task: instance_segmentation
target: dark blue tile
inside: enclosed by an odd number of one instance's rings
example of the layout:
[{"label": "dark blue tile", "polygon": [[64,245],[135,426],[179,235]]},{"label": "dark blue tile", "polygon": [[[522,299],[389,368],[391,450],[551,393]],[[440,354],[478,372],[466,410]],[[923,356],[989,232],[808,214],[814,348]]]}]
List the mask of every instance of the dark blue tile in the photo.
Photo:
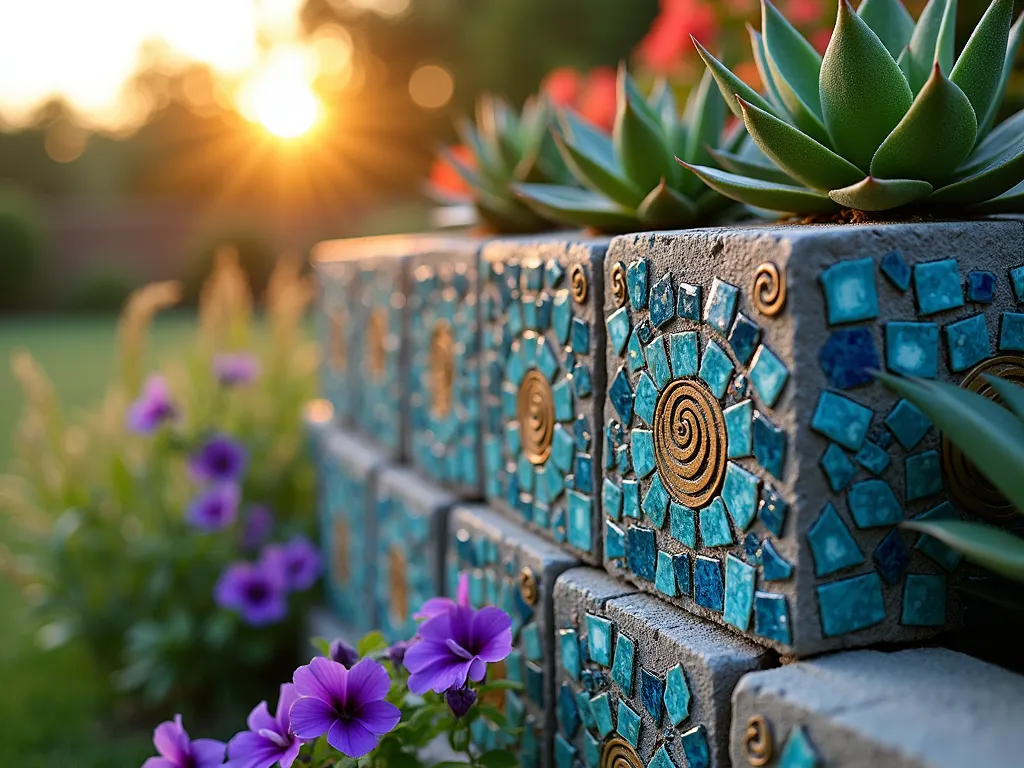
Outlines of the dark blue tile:
[{"label": "dark blue tile", "polygon": [[910,562],[910,552],[903,539],[899,529],[892,529],[873,551],[873,561],[876,569],[888,585],[893,585],[898,583]]},{"label": "dark blue tile", "polygon": [[682,283],[678,287],[678,293],[676,313],[679,318],[693,320],[691,321],[699,322],[701,318],[701,289],[699,285],[693,285]]},{"label": "dark blue tile", "polygon": [[881,364],[871,330],[863,327],[834,330],[819,352],[819,360],[823,371],[830,385],[838,389],[847,389],[871,383],[875,380],[872,371],[880,370]]},{"label": "dark blue tile", "polygon": [[939,454],[934,450],[930,450],[910,456],[905,459],[906,496],[907,502],[929,497],[942,492],[943,488],[942,473]]},{"label": "dark blue tile", "polygon": [[904,449],[911,450],[921,441],[931,426],[930,420],[914,405],[906,400],[900,400],[884,420],[885,425]]},{"label": "dark blue tile", "polygon": [[993,303],[995,296],[995,292],[997,281],[997,277],[994,273],[987,271],[972,271],[968,274],[967,287],[967,297],[969,301],[977,303]]},{"label": "dark blue tile", "polygon": [[762,485],[757,515],[766,528],[777,536],[781,537],[788,508],[788,505],[780,495],[767,485]]},{"label": "dark blue tile", "polygon": [[874,442],[866,441],[861,449],[855,456],[855,461],[874,475],[880,475],[889,465],[891,460],[889,454]]},{"label": "dark blue tile", "polygon": [[747,561],[752,564],[760,564],[761,550],[761,544],[757,536],[752,533],[748,533],[744,539],[743,543],[744,549],[744,555]]},{"label": "dark blue tile", "polygon": [[777,478],[781,479],[785,460],[787,445],[787,437],[784,431],[772,424],[770,420],[758,411],[755,410],[753,420],[753,452],[756,460],[764,469]]},{"label": "dark blue tile", "polygon": [[568,739],[573,739],[580,725],[580,716],[575,696],[571,687],[568,683],[562,683],[559,689],[558,698],[558,725],[563,736]]},{"label": "dark blue tile", "polygon": [[766,581],[780,581],[787,580],[792,576],[793,570],[793,565],[786,560],[778,553],[770,539],[765,539],[761,547],[761,561],[764,577]]},{"label": "dark blue tile", "polygon": [[1003,312],[1001,318],[999,345],[1000,351],[1024,351],[1024,313]]},{"label": "dark blue tile", "polygon": [[749,318],[741,312],[737,314],[736,318],[729,336],[730,345],[739,362],[743,365],[748,365],[760,341],[762,331],[760,327]]},{"label": "dark blue tile", "polygon": [[641,667],[640,692],[641,702],[648,713],[653,718],[655,727],[659,726],[661,721],[664,691],[664,683],[659,677]]},{"label": "dark blue tile", "polygon": [[892,433],[882,426],[878,426],[871,430],[869,434],[869,439],[874,443],[883,449],[887,449],[892,446],[894,440]]},{"label": "dark blue tile", "polygon": [[649,303],[650,319],[655,327],[660,327],[673,318],[675,313],[675,295],[672,283],[672,276],[669,271],[652,286]]},{"label": "dark blue tile", "polygon": [[692,591],[692,583],[690,563],[690,555],[684,553],[673,555],[673,569],[675,573],[677,588],[680,595],[690,595]]},{"label": "dark blue tile", "polygon": [[885,620],[885,611],[881,581],[877,573],[870,573],[825,584],[817,587],[822,630],[825,637],[834,637],[877,625]]},{"label": "dark blue tile", "polygon": [[624,424],[628,424],[631,420],[633,411],[633,392],[626,374],[621,366],[615,376],[609,390],[609,397],[619,417]]},{"label": "dark blue tile", "polygon": [[755,591],[754,607],[755,623],[754,631],[759,636],[786,645],[791,644],[791,634],[790,619],[788,613],[788,605],[785,595]]},{"label": "dark blue tile", "polygon": [[840,492],[846,488],[852,480],[856,473],[856,469],[843,450],[836,444],[830,443],[820,459],[819,463],[833,492]]},{"label": "dark blue tile", "polygon": [[636,325],[636,333],[641,343],[645,345],[649,343],[653,337],[654,334],[653,329],[648,319],[645,317],[638,321]]},{"label": "dark blue tile", "polygon": [[634,309],[643,309],[647,307],[648,299],[648,265],[645,259],[640,259],[629,264],[627,271],[627,285],[630,302]]},{"label": "dark blue tile", "polygon": [[695,557],[693,578],[694,586],[694,600],[698,605],[717,612],[722,612],[724,605],[724,585],[721,564],[718,559],[699,555]]},{"label": "dark blue tile", "polygon": [[957,372],[963,371],[992,356],[988,330],[984,314],[978,314],[944,326],[949,354],[950,367],[952,371]]},{"label": "dark blue tile", "polygon": [[911,270],[909,266],[902,255],[897,249],[886,254],[882,259],[880,266],[881,271],[896,288],[902,291],[906,291],[909,287],[911,278]]},{"label": "dark blue tile", "polygon": [[653,582],[656,574],[656,557],[655,532],[651,529],[631,525],[627,530],[627,552],[629,568],[636,576]]}]

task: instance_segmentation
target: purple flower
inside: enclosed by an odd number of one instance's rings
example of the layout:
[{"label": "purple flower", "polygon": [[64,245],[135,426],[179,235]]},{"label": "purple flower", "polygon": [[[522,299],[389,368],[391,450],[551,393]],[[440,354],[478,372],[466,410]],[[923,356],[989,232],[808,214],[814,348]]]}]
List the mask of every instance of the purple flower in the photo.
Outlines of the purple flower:
[{"label": "purple flower", "polygon": [[162,376],[154,375],[148,378],[140,395],[131,405],[128,410],[127,419],[128,428],[132,431],[141,434],[148,434],[154,431],[164,422],[173,418],[176,414],[176,409],[170,397],[170,392],[166,381]]},{"label": "purple flower", "polygon": [[450,709],[457,719],[466,715],[477,700],[477,694],[475,690],[466,687],[450,689],[445,692],[445,699]]},{"label": "purple flower", "polygon": [[281,574],[288,589],[295,591],[304,591],[315,583],[319,570],[319,556],[316,547],[306,538],[299,536],[284,544],[272,544],[265,547],[260,559],[270,568],[277,569]]},{"label": "purple flower", "polygon": [[228,761],[224,768],[267,768],[279,762],[281,768],[290,768],[302,746],[302,742],[290,732],[289,713],[291,706],[299,698],[292,683],[281,684],[279,698],[275,716],[270,715],[266,701],[262,702],[251,711],[247,720],[248,730],[236,734],[227,745]]},{"label": "purple flower", "polygon": [[273,515],[269,507],[262,505],[253,505],[247,510],[242,531],[242,547],[248,550],[253,550],[259,548],[269,536],[273,527]]},{"label": "purple flower", "polygon": [[225,752],[225,743],[209,739],[199,739],[192,741],[183,727],[181,715],[177,714],[173,722],[166,721],[157,726],[154,732],[153,742],[160,756],[148,758],[141,768],[211,768],[222,765]]},{"label": "purple flower", "polygon": [[431,689],[440,694],[450,689],[464,687],[468,679],[476,682],[482,680],[486,672],[486,664],[501,661],[510,654],[512,646],[511,618],[501,609],[488,606],[476,612],[470,607],[458,606],[425,621],[418,629],[419,640],[410,647],[405,655],[404,664],[411,674],[408,683],[410,691],[420,695]]},{"label": "purple flower", "polygon": [[339,637],[331,643],[329,650],[329,658],[333,661],[339,663],[347,669],[351,669],[360,659],[358,651]]},{"label": "purple flower", "polygon": [[243,473],[246,461],[246,451],[240,443],[224,435],[213,435],[190,460],[190,471],[196,480],[215,482],[237,480]]},{"label": "purple flower", "polygon": [[262,565],[239,562],[228,567],[221,576],[215,588],[215,600],[223,608],[240,613],[248,624],[255,626],[262,626],[278,622],[287,615],[286,589],[282,580],[278,574]]},{"label": "purple flower", "polygon": [[260,364],[254,355],[240,353],[238,354],[217,354],[213,360],[213,370],[220,384],[227,386],[244,385],[250,383],[258,377],[260,372]]},{"label": "purple flower", "polygon": [[406,653],[410,645],[403,641],[398,641],[388,648],[387,654],[389,659],[397,671],[403,664]]},{"label": "purple flower", "polygon": [[220,530],[232,524],[236,519],[240,496],[240,490],[235,483],[221,483],[210,488],[203,492],[193,500],[188,509],[188,520],[191,525],[205,531],[213,531]]},{"label": "purple flower", "polygon": [[457,600],[453,601],[451,598],[441,597],[431,598],[424,602],[420,609],[413,618],[418,620],[429,619],[458,607],[470,607],[468,575],[465,571],[460,574],[457,590]]},{"label": "purple flower", "polygon": [[294,683],[300,697],[291,707],[290,714],[292,731],[299,739],[312,740],[326,733],[328,743],[343,754],[354,759],[364,756],[377,746],[380,737],[394,728],[401,718],[401,710],[385,700],[391,683],[386,671],[378,662],[368,658],[363,659],[350,670],[338,663],[322,657],[316,657],[306,666],[299,667],[294,674]]}]

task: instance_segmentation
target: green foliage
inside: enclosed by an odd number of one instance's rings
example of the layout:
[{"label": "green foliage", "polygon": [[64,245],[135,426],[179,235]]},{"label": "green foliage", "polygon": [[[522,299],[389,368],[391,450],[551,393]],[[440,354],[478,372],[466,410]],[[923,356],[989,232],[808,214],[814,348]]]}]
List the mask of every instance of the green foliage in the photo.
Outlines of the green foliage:
[{"label": "green foliage", "polygon": [[261,295],[266,288],[278,256],[270,236],[255,223],[233,222],[216,228],[201,236],[193,248],[187,263],[183,281],[185,301],[191,305],[198,301],[201,288],[215,267],[218,251],[225,247],[234,249],[247,281],[256,295]]},{"label": "green foliage", "polygon": [[63,303],[70,311],[89,313],[116,313],[124,304],[134,287],[126,277],[113,271],[99,272],[76,281],[74,288]]},{"label": "green foliage", "polygon": [[[522,200],[539,214],[564,224],[610,232],[679,228],[708,224],[729,205],[728,200],[706,186],[697,176],[676,162],[705,164],[722,160],[713,150],[722,140],[727,107],[713,87],[713,77],[708,73],[691,93],[684,112],[680,117],[673,92],[662,82],[645,100],[623,66],[619,69],[617,115],[612,137],[607,135],[568,110],[561,113],[556,141],[569,170],[584,189],[550,184],[519,184],[514,188]],[[733,141],[723,148],[729,158],[742,148],[750,160],[757,163],[759,155]]]},{"label": "green foliage", "polygon": [[954,59],[956,0],[930,0],[915,26],[900,0],[864,0],[855,14],[848,0],[840,0],[834,32],[823,58],[768,0],[762,0],[762,32],[751,34],[754,57],[769,95],[766,99],[743,84],[697,42],[698,49],[733,113],[742,120],[751,138],[785,177],[769,176],[750,168],[718,169],[694,162],[693,171],[712,188],[750,206],[795,214],[827,214],[844,208],[879,212],[908,206],[943,213],[1024,212],[1020,183],[1024,182],[1023,111],[991,130],[1020,43],[1024,16],[1011,26],[1013,0],[993,0],[959,56]]},{"label": "green foliage", "polygon": [[0,188],[0,311],[8,311],[22,308],[37,289],[42,279],[47,251],[42,216],[31,199],[15,190]]}]

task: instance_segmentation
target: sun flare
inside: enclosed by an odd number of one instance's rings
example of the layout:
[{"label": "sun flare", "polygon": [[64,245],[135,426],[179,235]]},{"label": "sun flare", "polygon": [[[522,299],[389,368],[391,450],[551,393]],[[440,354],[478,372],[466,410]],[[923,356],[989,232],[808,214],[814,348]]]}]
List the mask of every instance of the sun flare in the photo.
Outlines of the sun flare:
[{"label": "sun flare", "polygon": [[242,113],[251,121],[259,124],[271,133],[281,138],[290,139],[301,137],[315,127],[320,115],[320,102],[310,83],[310,75],[307,63],[298,51],[283,51],[278,55],[272,56],[254,74],[242,89],[239,100]]}]

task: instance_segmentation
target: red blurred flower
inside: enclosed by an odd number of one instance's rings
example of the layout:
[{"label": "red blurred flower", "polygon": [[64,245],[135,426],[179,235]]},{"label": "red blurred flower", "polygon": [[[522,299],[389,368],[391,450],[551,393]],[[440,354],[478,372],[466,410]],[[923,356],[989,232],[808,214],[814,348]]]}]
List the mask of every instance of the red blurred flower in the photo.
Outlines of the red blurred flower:
[{"label": "red blurred flower", "polygon": [[666,74],[673,71],[695,51],[690,39],[691,35],[707,44],[716,33],[717,25],[713,7],[699,0],[661,0],[661,10],[648,33],[640,43],[636,51],[637,57],[644,66],[655,73]]},{"label": "red blurred flower", "polygon": [[809,25],[820,20],[823,14],[823,4],[821,0],[787,0],[783,12],[786,18],[795,26],[800,26]]},{"label": "red blurred flower", "polygon": [[572,108],[594,124],[606,130],[610,130],[614,123],[616,111],[616,72],[610,67],[597,67],[585,75],[568,68],[557,68],[547,75],[542,83],[541,90],[556,106]]},{"label": "red blurred flower", "polygon": [[812,33],[809,38],[809,41],[818,52],[823,54],[826,50],[830,41],[833,31],[831,28],[823,28]]},{"label": "red blurred flower", "polygon": [[569,67],[562,67],[552,70],[544,79],[540,89],[550,100],[554,105],[562,107],[570,107],[575,105],[579,96],[581,88],[581,74]]},{"label": "red blurred flower", "polygon": [[[469,196],[470,188],[462,177],[452,166],[444,155],[439,155],[434,161],[430,171],[429,185],[437,191],[451,196]],[[463,145],[448,147],[448,152],[457,160],[471,169],[475,167],[475,163],[472,153],[469,148]]]}]

